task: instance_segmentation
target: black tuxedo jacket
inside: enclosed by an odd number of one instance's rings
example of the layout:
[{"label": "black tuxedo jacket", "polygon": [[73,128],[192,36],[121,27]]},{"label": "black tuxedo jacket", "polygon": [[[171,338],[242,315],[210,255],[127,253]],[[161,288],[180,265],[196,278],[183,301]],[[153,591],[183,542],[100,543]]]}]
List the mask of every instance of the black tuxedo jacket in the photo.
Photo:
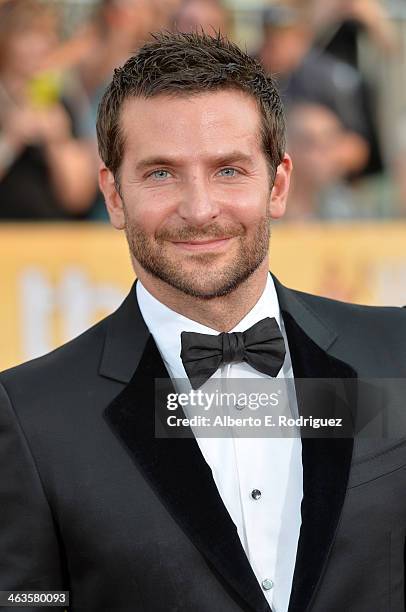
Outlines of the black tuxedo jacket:
[{"label": "black tuxedo jacket", "polygon": [[[155,439],[153,431],[154,378],[168,376],[163,362],[141,316],[134,287],[119,309],[81,336],[48,355],[0,374],[0,590],[70,590],[72,612],[270,612],[268,605],[243,550],[234,525],[223,504],[209,469],[194,439]],[[404,563],[406,516],[406,437],[400,432],[396,438],[382,438],[302,439],[304,487],[301,525],[289,612],[400,612],[404,610]],[[274,279],[290,347],[295,377],[309,377],[349,379],[406,377],[406,312],[400,308],[378,308],[349,305],[287,289]]]}]

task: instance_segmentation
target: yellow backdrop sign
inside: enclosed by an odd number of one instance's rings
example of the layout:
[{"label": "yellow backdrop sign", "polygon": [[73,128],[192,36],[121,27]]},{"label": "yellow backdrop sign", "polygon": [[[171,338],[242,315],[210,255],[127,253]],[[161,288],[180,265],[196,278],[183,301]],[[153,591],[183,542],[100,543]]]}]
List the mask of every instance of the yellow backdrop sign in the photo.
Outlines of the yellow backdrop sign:
[{"label": "yellow backdrop sign", "polygon": [[[40,225],[2,224],[0,228],[0,370],[42,354],[75,336],[117,307],[131,286],[134,277],[124,236],[105,225]],[[406,223],[362,224],[341,225],[283,224],[274,227],[271,243],[270,257],[271,269],[284,284],[305,291],[352,302],[385,305],[406,305]]]}]

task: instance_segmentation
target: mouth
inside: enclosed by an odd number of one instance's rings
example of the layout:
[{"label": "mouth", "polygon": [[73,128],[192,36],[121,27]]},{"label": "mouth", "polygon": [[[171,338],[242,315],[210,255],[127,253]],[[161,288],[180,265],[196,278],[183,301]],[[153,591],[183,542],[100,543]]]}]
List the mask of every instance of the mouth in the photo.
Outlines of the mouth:
[{"label": "mouth", "polygon": [[220,249],[228,244],[232,239],[232,237],[226,237],[220,238],[201,240],[181,241],[173,241],[172,244],[176,247],[183,250],[195,252],[204,251],[211,251],[215,250]]}]

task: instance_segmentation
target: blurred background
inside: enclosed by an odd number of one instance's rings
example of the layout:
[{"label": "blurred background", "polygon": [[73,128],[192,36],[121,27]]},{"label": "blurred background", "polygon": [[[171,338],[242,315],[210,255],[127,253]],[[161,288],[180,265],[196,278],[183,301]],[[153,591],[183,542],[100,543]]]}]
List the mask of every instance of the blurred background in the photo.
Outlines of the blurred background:
[{"label": "blurred background", "polygon": [[270,267],[285,285],[337,299],[360,303],[386,305],[406,305],[406,0],[0,0],[0,370],[44,353],[75,336],[117,307],[131,286],[133,276],[124,236],[110,228],[97,183],[98,159],[95,130],[96,108],[115,67],[123,63],[153,32],[162,29],[188,31],[200,28],[209,33],[220,30],[258,59],[277,80],[285,103],[288,126],[288,151],[294,160],[294,174],[286,218],[273,225]]}]

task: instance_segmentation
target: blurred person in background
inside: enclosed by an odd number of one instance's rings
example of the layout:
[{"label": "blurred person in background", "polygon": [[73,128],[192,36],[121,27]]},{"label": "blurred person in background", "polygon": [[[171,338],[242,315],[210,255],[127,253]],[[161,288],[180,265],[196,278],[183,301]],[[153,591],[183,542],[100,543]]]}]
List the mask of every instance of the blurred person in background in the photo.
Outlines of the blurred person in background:
[{"label": "blurred person in background", "polygon": [[404,149],[402,155],[398,155],[393,168],[398,188],[388,173],[366,179],[346,180],[350,170],[351,152],[358,144],[354,140],[354,133],[346,129],[339,116],[326,106],[304,100],[296,100],[287,109],[288,144],[294,167],[289,198],[289,205],[285,217],[289,219],[310,221],[315,220],[347,220],[395,217],[399,216],[398,203],[402,201],[401,193],[406,194],[405,176],[406,167]]},{"label": "blurred person in background", "polygon": [[[373,47],[387,60],[396,56],[401,47],[398,33],[383,2],[379,0],[307,0],[310,9],[308,15],[315,33],[315,47],[323,49],[333,56],[359,70],[360,66],[360,40],[363,47],[367,44],[369,48]],[[375,119],[377,100],[377,94],[374,83],[370,82],[370,78],[361,78],[360,99],[364,110],[365,120],[368,126],[370,151],[368,165],[362,174],[369,175],[381,173],[384,168],[378,132]]]},{"label": "blurred person in background", "polygon": [[[396,30],[391,22],[390,17],[382,1],[376,0],[306,0],[310,9],[309,14],[313,28],[318,34],[318,38],[332,54],[355,67],[358,65],[358,35],[360,31],[365,32],[370,40],[385,54],[395,53],[399,47],[399,41]],[[302,5],[304,0],[298,0],[296,4]]]},{"label": "blurred person in background", "polygon": [[352,174],[360,173],[368,162],[370,150],[370,131],[361,100],[361,77],[355,69],[325,52],[312,46],[315,34],[307,17],[307,11],[277,4],[263,11],[263,42],[258,54],[259,58],[267,72],[275,74],[285,102],[289,104],[299,100],[306,100],[329,108],[339,119],[348,132],[352,133],[351,146],[347,146],[347,171]]},{"label": "blurred person in background", "polygon": [[87,51],[79,61],[78,72],[82,83],[89,96],[99,100],[101,94],[112,75],[114,68],[121,64],[148,38],[150,30],[154,28],[153,2],[146,0],[102,0],[97,5],[94,18],[87,31],[88,47]]},{"label": "blurred person in background", "polygon": [[54,73],[46,70],[46,58],[58,43],[56,15],[36,0],[7,0],[0,4],[0,218],[12,220],[32,220],[73,219],[84,214],[90,205],[96,189],[96,177],[91,152],[86,143],[75,137],[72,118],[62,100],[58,78]]},{"label": "blurred person in background", "polygon": [[230,16],[223,4],[218,0],[183,0],[177,12],[174,17],[174,29],[180,32],[191,32],[201,30],[212,35],[215,32],[227,33],[230,25]]},{"label": "blurred person in background", "polygon": [[[92,19],[69,41],[57,51],[58,59],[54,57],[54,61],[62,61],[68,64],[71,57],[71,85],[81,103],[81,129],[92,144],[94,170],[96,174],[99,163],[95,128],[98,104],[115,68],[126,60],[150,35],[150,31],[156,27],[155,18],[164,19],[162,11],[154,12],[155,2],[148,0],[102,0],[97,6]],[[101,194],[98,190],[93,200],[87,218],[92,220],[107,221],[108,217]]]},{"label": "blurred person in background", "polygon": [[343,181],[348,172],[348,151],[354,147],[353,142],[354,135],[345,128],[338,115],[326,106],[306,101],[298,101],[289,107],[287,115],[288,137],[288,149],[293,161],[294,168],[286,216],[291,219],[312,220],[319,218],[331,219],[356,217],[361,213],[356,208],[351,188]]}]

